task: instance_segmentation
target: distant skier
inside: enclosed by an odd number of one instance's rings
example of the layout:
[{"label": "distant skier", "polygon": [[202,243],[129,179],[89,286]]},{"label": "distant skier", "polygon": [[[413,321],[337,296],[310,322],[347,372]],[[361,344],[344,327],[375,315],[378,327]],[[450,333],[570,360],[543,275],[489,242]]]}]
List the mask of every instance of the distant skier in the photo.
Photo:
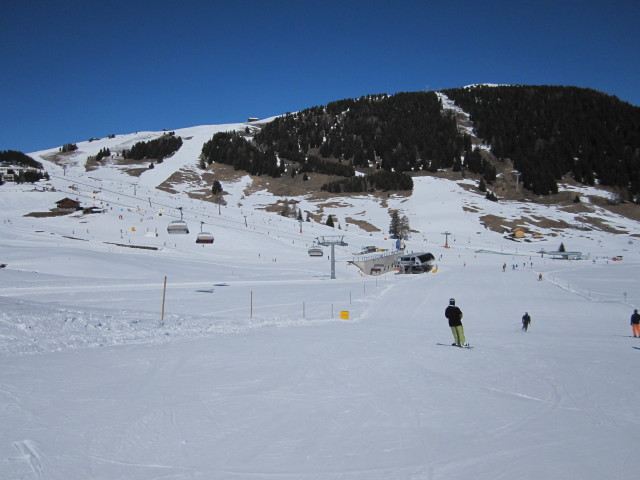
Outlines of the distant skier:
[{"label": "distant skier", "polygon": [[528,329],[528,325],[529,326],[531,322],[531,318],[528,313],[526,311],[522,318],[522,329],[525,333]]},{"label": "distant skier", "polygon": [[637,309],[634,309],[634,312],[631,317],[630,322],[632,326],[633,332],[633,336],[637,338],[638,337],[640,337],[640,314],[639,314]]},{"label": "distant skier", "polygon": [[464,334],[464,330],[461,321],[463,314],[459,308],[455,304],[455,298],[450,298],[449,305],[445,310],[445,317],[447,318],[454,337],[454,343],[452,344],[461,347],[468,347]]}]

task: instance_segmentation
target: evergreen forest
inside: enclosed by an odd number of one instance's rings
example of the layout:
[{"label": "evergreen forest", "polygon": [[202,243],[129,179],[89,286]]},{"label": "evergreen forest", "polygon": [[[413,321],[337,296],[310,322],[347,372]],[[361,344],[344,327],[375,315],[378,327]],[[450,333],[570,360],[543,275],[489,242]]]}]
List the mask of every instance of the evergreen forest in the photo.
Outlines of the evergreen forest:
[{"label": "evergreen forest", "polygon": [[150,159],[164,160],[163,159],[172,155],[182,147],[182,138],[178,136],[176,137],[174,132],[169,132],[156,139],[145,142],[138,142],[132,146],[131,150],[124,150],[123,153],[124,158],[137,160]]},{"label": "evergreen forest", "polygon": [[[313,172],[343,177],[322,186],[327,191],[370,191],[388,183],[368,178],[353,179],[355,169],[371,168],[388,172],[407,174],[423,171],[435,172],[440,170],[467,171],[478,174],[484,186],[493,184],[502,161],[509,160],[520,174],[525,188],[536,194],[545,195],[558,192],[558,182],[567,175],[586,185],[599,184],[616,188],[628,199],[637,199],[640,193],[640,109],[616,98],[591,89],[555,86],[480,86],[443,90],[446,95],[471,116],[475,135],[490,148],[492,155],[486,155],[472,145],[472,138],[458,126],[459,118],[450,110],[444,108],[436,92],[422,92],[370,95],[355,99],[346,99],[284,115],[268,123],[255,137],[253,143],[236,134],[217,134],[203,151],[206,161],[222,161],[243,170],[273,174],[276,156],[298,165],[291,174]],[[410,184],[396,175],[385,178],[398,180],[391,188],[400,190]],[[264,160],[266,166],[257,166]]]},{"label": "evergreen forest", "polygon": [[542,195],[558,192],[557,182],[568,174],[581,184],[611,186],[625,193],[628,200],[637,198],[640,193],[640,109],[616,98],[591,89],[555,86],[479,86],[447,90],[442,91],[471,116],[477,135],[490,143],[492,153],[499,159],[511,158],[514,168],[521,172],[525,188]]},{"label": "evergreen forest", "polygon": [[216,134],[207,142],[203,145],[201,166],[217,162],[233,166],[235,170],[242,170],[254,175],[260,176],[264,174],[275,178],[280,177],[284,170],[278,163],[276,155],[273,149],[261,149],[253,143],[249,142],[237,132],[221,132]]},{"label": "evergreen forest", "polygon": [[440,168],[452,168],[455,160],[461,158],[465,151],[471,153],[471,141],[469,137],[459,133],[455,118],[442,110],[442,106],[437,95],[431,91],[390,95],[373,95],[333,102],[321,107],[313,107],[294,114],[287,114],[268,123],[255,137],[255,142],[259,145],[274,149],[281,157],[298,161],[300,154],[306,155],[312,153],[322,158],[347,163],[355,168],[373,167],[388,171],[405,172],[424,170],[436,171]]}]

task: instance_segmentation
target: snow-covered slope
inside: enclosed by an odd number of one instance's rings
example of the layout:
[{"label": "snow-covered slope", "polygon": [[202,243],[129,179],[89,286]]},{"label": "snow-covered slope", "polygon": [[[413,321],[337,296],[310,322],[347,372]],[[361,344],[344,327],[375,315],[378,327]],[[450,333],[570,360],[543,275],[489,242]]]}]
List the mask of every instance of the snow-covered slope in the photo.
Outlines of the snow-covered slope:
[{"label": "snow-covered slope", "polygon": [[[51,162],[53,150],[33,153],[52,175],[49,187],[7,184],[0,187],[3,208],[0,255],[0,373],[0,477],[15,479],[59,478],[358,479],[635,478],[640,462],[635,452],[640,422],[634,365],[640,354],[640,339],[630,338],[629,316],[639,303],[637,223],[597,210],[592,214],[624,234],[585,229],[572,214],[550,207],[507,202],[493,203],[465,189],[465,183],[427,177],[416,178],[414,194],[379,200],[360,195],[324,203],[308,197],[297,198],[302,209],[335,215],[343,230],[266,213],[262,208],[278,200],[266,191],[251,192],[252,178],[223,182],[227,205],[222,207],[190,198],[188,192],[200,188],[196,161],[202,145],[215,131],[244,128],[244,124],[179,129],[185,144],[175,156],[134,178],[114,164],[85,172],[85,158],[106,147],[116,151],[163,132],[147,132],[84,143],[61,164]],[[386,233],[393,208],[406,214],[414,231],[407,250],[433,252],[439,265],[435,274],[364,276],[348,262],[362,245],[394,248]],[[542,237],[518,242],[481,226],[483,215],[522,219]],[[25,214],[47,211],[65,195],[106,209],[104,214],[36,218]],[[450,347],[452,336],[443,313],[450,297],[457,298],[472,351]],[[336,278],[331,280],[329,259],[308,257],[307,250],[317,236],[342,235],[349,246],[336,248]],[[550,260],[537,252],[556,250],[562,241],[568,250],[584,252],[590,259],[577,261]],[[167,223],[179,216],[181,206],[191,234],[167,235]],[[179,171],[193,171],[169,193],[155,187]],[[201,224],[216,237],[212,246],[194,243]],[[365,220],[380,230],[371,234],[345,219]],[[518,327],[526,310],[534,321],[526,334]],[[545,228],[539,219],[560,220],[570,227]],[[446,230],[451,248],[444,248]]]}]

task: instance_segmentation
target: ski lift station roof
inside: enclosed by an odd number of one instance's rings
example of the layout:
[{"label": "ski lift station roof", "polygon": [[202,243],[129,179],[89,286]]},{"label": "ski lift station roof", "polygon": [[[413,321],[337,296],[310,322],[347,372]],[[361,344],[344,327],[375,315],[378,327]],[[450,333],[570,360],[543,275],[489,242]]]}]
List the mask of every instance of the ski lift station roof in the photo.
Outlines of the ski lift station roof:
[{"label": "ski lift station roof", "polygon": [[582,252],[576,251],[563,251],[565,252],[559,251],[547,252],[541,251],[542,256],[547,255],[552,258],[555,259],[582,260],[588,257],[583,256]]}]

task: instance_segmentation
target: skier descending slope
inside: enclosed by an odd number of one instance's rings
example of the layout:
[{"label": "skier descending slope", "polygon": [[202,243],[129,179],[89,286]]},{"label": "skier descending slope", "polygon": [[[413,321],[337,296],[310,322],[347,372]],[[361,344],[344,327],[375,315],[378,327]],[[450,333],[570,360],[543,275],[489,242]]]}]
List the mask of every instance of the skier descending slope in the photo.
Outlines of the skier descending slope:
[{"label": "skier descending slope", "polygon": [[640,314],[639,314],[637,309],[634,309],[634,312],[631,317],[630,321],[632,328],[634,337],[640,337]]},{"label": "skier descending slope", "polygon": [[445,310],[445,317],[447,318],[454,337],[454,345],[461,347],[469,347],[464,335],[464,331],[461,320],[463,316],[462,311],[455,304],[455,298],[450,298],[449,305]]}]

